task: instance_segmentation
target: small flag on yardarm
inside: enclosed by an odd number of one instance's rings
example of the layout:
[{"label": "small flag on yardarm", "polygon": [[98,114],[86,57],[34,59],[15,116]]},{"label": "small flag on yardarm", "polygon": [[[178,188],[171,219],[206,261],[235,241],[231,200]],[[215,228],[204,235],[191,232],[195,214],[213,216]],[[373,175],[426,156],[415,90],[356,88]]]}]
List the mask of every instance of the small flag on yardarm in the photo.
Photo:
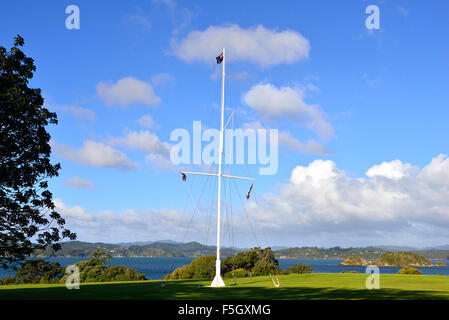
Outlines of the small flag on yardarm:
[{"label": "small flag on yardarm", "polygon": [[218,56],[216,58],[217,64],[221,64],[223,60],[223,52]]}]

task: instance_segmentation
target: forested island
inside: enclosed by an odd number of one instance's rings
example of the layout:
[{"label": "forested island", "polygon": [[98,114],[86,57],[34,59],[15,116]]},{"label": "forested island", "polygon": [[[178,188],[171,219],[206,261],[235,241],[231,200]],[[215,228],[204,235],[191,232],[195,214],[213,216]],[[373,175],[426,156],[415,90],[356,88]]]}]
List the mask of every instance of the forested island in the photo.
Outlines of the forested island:
[{"label": "forested island", "polygon": [[276,257],[283,258],[310,259],[342,259],[358,257],[368,260],[376,260],[380,258],[383,253],[390,252],[404,251],[417,253],[428,259],[448,259],[449,255],[449,250],[445,249],[444,250],[438,249],[419,249],[407,248],[407,250],[402,250],[405,248],[387,247],[379,247],[367,246],[369,247],[346,248],[336,247],[330,248],[308,247],[297,247],[284,249],[275,251]]},{"label": "forested island", "polygon": [[397,252],[388,252],[382,253],[378,259],[373,261],[368,261],[360,256],[354,257],[349,257],[339,264],[341,265],[346,266],[361,266],[374,265],[384,267],[434,267],[445,266],[444,262],[438,262],[433,265],[432,261],[419,254],[412,252],[399,251]]}]

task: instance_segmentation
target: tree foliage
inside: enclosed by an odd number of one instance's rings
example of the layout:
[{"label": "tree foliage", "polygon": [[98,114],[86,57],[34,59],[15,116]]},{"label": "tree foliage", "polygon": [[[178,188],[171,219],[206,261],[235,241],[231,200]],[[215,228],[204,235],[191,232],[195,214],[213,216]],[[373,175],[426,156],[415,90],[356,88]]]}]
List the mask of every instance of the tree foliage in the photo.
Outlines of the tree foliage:
[{"label": "tree foliage", "polygon": [[51,148],[49,144],[50,136],[45,127],[50,124],[57,124],[57,115],[43,107],[44,100],[41,95],[41,90],[28,87],[29,80],[33,78],[33,73],[36,69],[33,59],[26,56],[20,49],[24,44],[23,38],[18,35],[14,40],[14,45],[9,51],[0,45],[0,204],[0,264],[5,268],[15,265],[37,249],[44,249],[50,246],[54,251],[60,248],[58,242],[64,238],[75,239],[76,235],[68,230],[64,229],[65,221],[56,210],[52,198],[52,194],[48,189],[48,179],[57,176],[60,165],[50,163]]},{"label": "tree foliage", "polygon": [[163,278],[168,279],[207,279],[215,277],[215,266],[216,256],[204,256],[195,259],[188,265],[183,266],[176,269],[170,274],[167,275]]},{"label": "tree foliage", "polygon": [[419,270],[415,268],[411,267],[405,267],[401,269],[396,273],[399,274],[411,274],[422,275],[422,272]]},{"label": "tree foliage", "polygon": [[378,260],[373,263],[374,265],[383,266],[432,266],[431,260],[427,259],[420,254],[413,252],[409,252],[399,251],[397,252],[387,252],[382,254]]},{"label": "tree foliage", "polygon": [[15,283],[20,284],[51,283],[57,283],[62,276],[64,272],[59,263],[55,262],[51,263],[47,261],[40,259],[33,260],[24,261],[21,265],[16,271],[16,273],[14,277]]},{"label": "tree foliage", "polygon": [[[78,262],[74,264],[79,268],[80,283],[93,282],[102,282],[125,281],[136,281],[145,280],[145,275],[132,268],[123,266],[105,266],[105,263],[109,262],[110,255],[100,251],[96,251],[90,260]],[[65,282],[69,274],[65,273],[65,267],[64,269],[64,274],[60,281],[61,282]]]},{"label": "tree foliage", "polygon": [[295,264],[295,265],[286,269],[283,273],[285,274],[289,274],[293,273],[298,274],[306,274],[311,273],[314,269],[314,268],[302,263],[298,263],[300,264]]},{"label": "tree foliage", "polygon": [[[80,283],[93,282],[133,281],[145,280],[145,275],[140,273],[134,269],[123,266],[106,266],[104,265],[110,256],[103,252],[97,251],[93,257],[89,260],[79,262],[75,264],[79,269]],[[61,267],[59,263],[55,262],[51,263],[40,259],[25,260],[17,270],[14,277],[6,277],[0,280],[0,284],[4,285],[9,284],[44,283],[65,283],[69,275],[66,271],[67,267]]]},{"label": "tree foliage", "polygon": [[[246,276],[247,274],[256,275],[267,275],[280,273],[279,265],[271,248],[261,249],[259,246],[251,249],[240,252],[234,257],[229,256],[221,262],[221,272],[226,277],[234,277],[236,271],[239,270],[238,273],[241,276]],[[177,268],[174,272],[165,276],[165,279],[174,279],[213,278],[215,275],[215,266],[216,256],[203,256],[192,261],[190,265]]]},{"label": "tree foliage", "polygon": [[275,255],[269,246],[268,248],[262,249],[260,247],[256,247],[238,253],[235,257],[228,257],[222,262],[223,268],[225,273],[237,269],[244,269],[250,272],[252,272],[253,269],[259,261],[265,261],[274,266],[274,268],[278,268],[279,264],[277,260],[275,259]]},{"label": "tree foliage", "polygon": [[254,266],[251,271],[251,275],[254,276],[274,275],[280,273],[280,271],[279,267],[275,265],[275,264],[263,259],[256,262]]}]

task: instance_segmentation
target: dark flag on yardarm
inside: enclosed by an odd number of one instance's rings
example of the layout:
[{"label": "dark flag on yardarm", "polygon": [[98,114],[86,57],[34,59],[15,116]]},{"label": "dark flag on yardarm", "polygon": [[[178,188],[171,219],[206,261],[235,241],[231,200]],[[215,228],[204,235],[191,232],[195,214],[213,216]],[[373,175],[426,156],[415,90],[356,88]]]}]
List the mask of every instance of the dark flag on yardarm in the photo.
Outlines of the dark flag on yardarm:
[{"label": "dark flag on yardarm", "polygon": [[218,56],[216,58],[217,64],[221,64],[223,60],[223,52]]}]

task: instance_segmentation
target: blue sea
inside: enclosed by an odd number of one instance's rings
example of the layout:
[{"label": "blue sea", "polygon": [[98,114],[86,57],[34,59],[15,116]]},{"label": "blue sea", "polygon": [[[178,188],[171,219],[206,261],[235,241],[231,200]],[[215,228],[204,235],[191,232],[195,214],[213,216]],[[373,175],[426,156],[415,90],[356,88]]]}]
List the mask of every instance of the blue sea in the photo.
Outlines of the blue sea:
[{"label": "blue sea", "polygon": [[[127,266],[135,269],[145,275],[147,279],[157,280],[163,278],[163,276],[171,272],[178,267],[189,264],[194,258],[177,257],[179,258],[161,257],[144,257],[140,258],[111,258],[109,265],[114,266]],[[337,266],[343,260],[339,259],[278,259],[280,268],[285,269],[298,263],[304,263],[314,268],[313,273],[338,273],[341,271],[358,271],[365,274],[366,267],[350,266]],[[447,267],[421,267],[417,268],[424,274],[433,275],[449,275],[449,266]],[[70,265],[83,260],[87,260],[90,258],[74,258],[58,257],[56,258],[48,258],[47,261],[54,262],[58,262],[62,266]],[[401,268],[389,267],[380,267],[380,274],[395,274]],[[14,271],[0,269],[0,278],[10,275],[14,277]],[[449,260],[442,260],[443,261],[449,265]]]}]

